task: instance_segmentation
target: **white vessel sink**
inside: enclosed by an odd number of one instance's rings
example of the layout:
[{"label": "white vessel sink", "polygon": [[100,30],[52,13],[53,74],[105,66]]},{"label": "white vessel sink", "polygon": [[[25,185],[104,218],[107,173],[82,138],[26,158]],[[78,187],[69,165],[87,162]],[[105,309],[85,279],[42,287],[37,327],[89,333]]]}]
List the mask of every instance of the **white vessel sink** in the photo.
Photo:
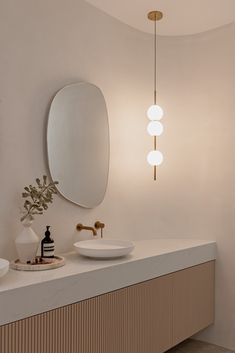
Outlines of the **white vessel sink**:
[{"label": "white vessel sink", "polygon": [[135,246],[133,242],[125,240],[102,239],[93,239],[95,240],[80,241],[75,243],[74,246],[75,250],[81,255],[93,258],[114,258],[124,256],[128,254],[133,250]]},{"label": "white vessel sink", "polygon": [[8,261],[4,259],[0,258],[0,277],[4,276],[8,271],[9,269],[9,261]]}]

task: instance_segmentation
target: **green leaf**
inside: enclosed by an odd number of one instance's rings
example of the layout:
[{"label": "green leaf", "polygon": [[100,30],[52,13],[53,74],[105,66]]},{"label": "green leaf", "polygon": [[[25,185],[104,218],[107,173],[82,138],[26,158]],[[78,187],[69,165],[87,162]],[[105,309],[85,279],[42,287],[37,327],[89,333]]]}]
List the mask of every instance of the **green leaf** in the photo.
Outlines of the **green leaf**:
[{"label": "green leaf", "polygon": [[36,182],[39,187],[39,188],[43,188],[42,187],[39,177],[38,179],[37,177]]},{"label": "green leaf", "polygon": [[23,198],[25,198],[31,195],[28,193],[23,192],[22,195]]},{"label": "green leaf", "polygon": [[43,180],[42,184],[39,178],[36,178],[36,186],[31,185],[31,184],[23,189],[27,192],[22,192],[22,197],[27,199],[24,203],[25,214],[21,217],[21,220],[23,220],[27,217],[32,220],[34,219],[33,215],[38,214],[43,214],[43,211],[48,209],[48,204],[52,203],[53,201],[53,195],[58,193],[55,185],[59,184],[58,183],[58,181],[54,181],[47,184],[47,177],[45,174],[42,179]]}]

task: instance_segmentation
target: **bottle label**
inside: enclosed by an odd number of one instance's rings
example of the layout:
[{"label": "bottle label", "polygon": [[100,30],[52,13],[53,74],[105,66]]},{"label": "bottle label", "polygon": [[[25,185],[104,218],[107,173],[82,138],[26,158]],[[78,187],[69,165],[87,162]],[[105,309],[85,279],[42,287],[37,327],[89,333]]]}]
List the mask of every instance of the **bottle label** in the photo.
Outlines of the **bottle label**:
[{"label": "bottle label", "polygon": [[43,247],[43,257],[50,257],[54,256],[54,252],[55,246],[54,248],[54,243],[50,243],[46,244],[44,242]]}]

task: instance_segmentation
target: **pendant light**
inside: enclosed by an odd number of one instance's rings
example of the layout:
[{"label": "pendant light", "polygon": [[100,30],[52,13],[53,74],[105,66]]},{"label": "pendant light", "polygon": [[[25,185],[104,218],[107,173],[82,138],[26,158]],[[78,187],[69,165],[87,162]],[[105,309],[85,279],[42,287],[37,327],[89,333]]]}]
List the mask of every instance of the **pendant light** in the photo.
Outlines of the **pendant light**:
[{"label": "pendant light", "polygon": [[157,166],[163,162],[163,156],[161,152],[157,150],[157,136],[160,136],[163,132],[163,124],[158,120],[161,120],[163,116],[163,110],[157,103],[157,87],[156,89],[157,83],[157,21],[161,20],[163,16],[163,13],[159,11],[152,11],[148,13],[148,19],[154,22],[154,88],[153,105],[150,106],[147,111],[147,115],[150,121],[147,127],[147,131],[149,135],[153,137],[153,150],[148,153],[147,160],[150,165],[154,167],[154,181],[157,177]]}]

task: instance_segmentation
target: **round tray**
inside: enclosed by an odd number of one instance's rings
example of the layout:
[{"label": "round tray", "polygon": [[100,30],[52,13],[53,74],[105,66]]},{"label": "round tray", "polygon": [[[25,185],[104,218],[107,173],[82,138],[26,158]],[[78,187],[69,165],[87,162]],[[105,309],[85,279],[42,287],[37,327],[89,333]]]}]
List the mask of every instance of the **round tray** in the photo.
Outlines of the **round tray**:
[{"label": "round tray", "polygon": [[40,258],[39,256],[35,259],[38,259],[38,262],[31,263],[27,264],[23,263],[20,262],[18,258],[17,260],[11,262],[10,266],[12,269],[24,271],[38,271],[54,269],[61,267],[65,265],[65,258],[61,256],[56,256],[53,258],[42,258],[41,261],[43,262],[39,262]]}]

